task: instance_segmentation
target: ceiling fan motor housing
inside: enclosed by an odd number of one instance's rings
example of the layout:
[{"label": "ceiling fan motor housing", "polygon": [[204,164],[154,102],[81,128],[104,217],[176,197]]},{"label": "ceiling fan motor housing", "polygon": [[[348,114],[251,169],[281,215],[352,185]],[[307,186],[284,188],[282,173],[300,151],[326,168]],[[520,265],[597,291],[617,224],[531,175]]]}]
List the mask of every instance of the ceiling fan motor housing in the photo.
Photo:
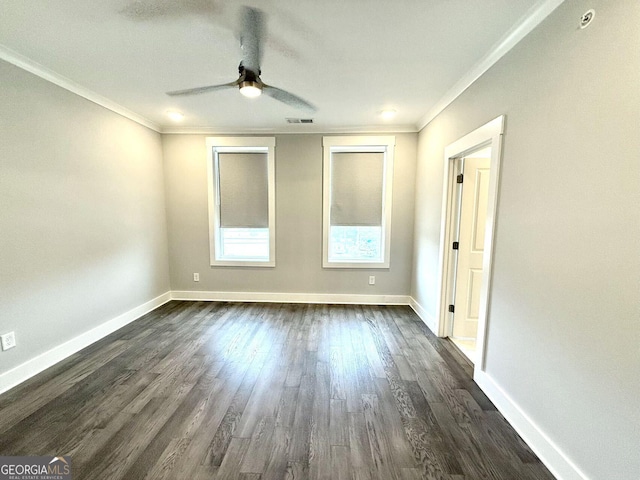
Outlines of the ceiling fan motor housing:
[{"label": "ceiling fan motor housing", "polygon": [[260,69],[257,73],[252,70],[248,69],[244,67],[242,62],[240,62],[238,69],[240,77],[240,81],[245,81],[243,80],[252,81],[260,81],[259,77],[261,73]]}]

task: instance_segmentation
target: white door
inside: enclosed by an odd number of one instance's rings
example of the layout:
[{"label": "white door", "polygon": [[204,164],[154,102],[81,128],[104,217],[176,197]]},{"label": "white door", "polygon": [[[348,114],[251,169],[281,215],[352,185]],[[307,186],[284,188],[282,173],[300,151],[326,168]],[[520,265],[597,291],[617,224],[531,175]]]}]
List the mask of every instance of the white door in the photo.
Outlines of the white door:
[{"label": "white door", "polygon": [[477,334],[483,267],[483,260],[490,167],[490,158],[484,158],[466,157],[464,161],[460,215],[458,235],[458,246],[452,335],[453,339],[472,342],[471,348],[475,348],[475,341]]}]

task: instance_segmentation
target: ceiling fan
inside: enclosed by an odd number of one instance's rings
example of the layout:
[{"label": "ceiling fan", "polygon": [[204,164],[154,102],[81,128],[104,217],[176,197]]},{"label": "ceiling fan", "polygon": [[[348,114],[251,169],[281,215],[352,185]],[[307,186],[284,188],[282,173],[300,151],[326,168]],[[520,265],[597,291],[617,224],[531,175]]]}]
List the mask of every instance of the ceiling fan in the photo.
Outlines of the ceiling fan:
[{"label": "ceiling fan", "polygon": [[244,6],[242,13],[242,19],[240,35],[240,43],[242,51],[242,59],[239,66],[239,77],[236,81],[224,84],[199,87],[189,89],[166,92],[171,96],[184,96],[201,94],[219,90],[223,90],[238,87],[241,93],[248,97],[256,97],[263,93],[281,102],[298,109],[315,112],[316,108],[305,100],[287,91],[265,84],[260,77],[261,71],[260,66],[262,58],[262,48],[264,37],[264,15],[260,10]]}]

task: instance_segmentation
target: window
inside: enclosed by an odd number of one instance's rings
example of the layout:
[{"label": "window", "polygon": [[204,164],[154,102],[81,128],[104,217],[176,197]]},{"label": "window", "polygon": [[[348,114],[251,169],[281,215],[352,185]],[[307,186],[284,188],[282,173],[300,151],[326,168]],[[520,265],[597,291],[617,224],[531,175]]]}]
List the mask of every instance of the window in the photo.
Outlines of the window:
[{"label": "window", "polygon": [[344,137],[323,137],[324,159],[323,168],[323,268],[389,268],[392,189],[395,136],[348,136]]},{"label": "window", "polygon": [[212,266],[275,266],[275,137],[207,137],[208,163],[208,193],[210,240],[210,262]]}]

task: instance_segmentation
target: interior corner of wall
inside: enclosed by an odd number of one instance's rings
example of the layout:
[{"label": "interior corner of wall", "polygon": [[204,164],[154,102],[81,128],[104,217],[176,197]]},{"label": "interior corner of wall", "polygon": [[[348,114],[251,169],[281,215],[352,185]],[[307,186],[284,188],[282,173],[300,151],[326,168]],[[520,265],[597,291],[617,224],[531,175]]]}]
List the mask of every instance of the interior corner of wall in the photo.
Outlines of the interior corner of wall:
[{"label": "interior corner of wall", "polygon": [[427,326],[431,330],[434,335],[438,335],[437,330],[437,323],[432,315],[421,305],[418,302],[412,295],[410,298],[410,306],[418,316]]}]

